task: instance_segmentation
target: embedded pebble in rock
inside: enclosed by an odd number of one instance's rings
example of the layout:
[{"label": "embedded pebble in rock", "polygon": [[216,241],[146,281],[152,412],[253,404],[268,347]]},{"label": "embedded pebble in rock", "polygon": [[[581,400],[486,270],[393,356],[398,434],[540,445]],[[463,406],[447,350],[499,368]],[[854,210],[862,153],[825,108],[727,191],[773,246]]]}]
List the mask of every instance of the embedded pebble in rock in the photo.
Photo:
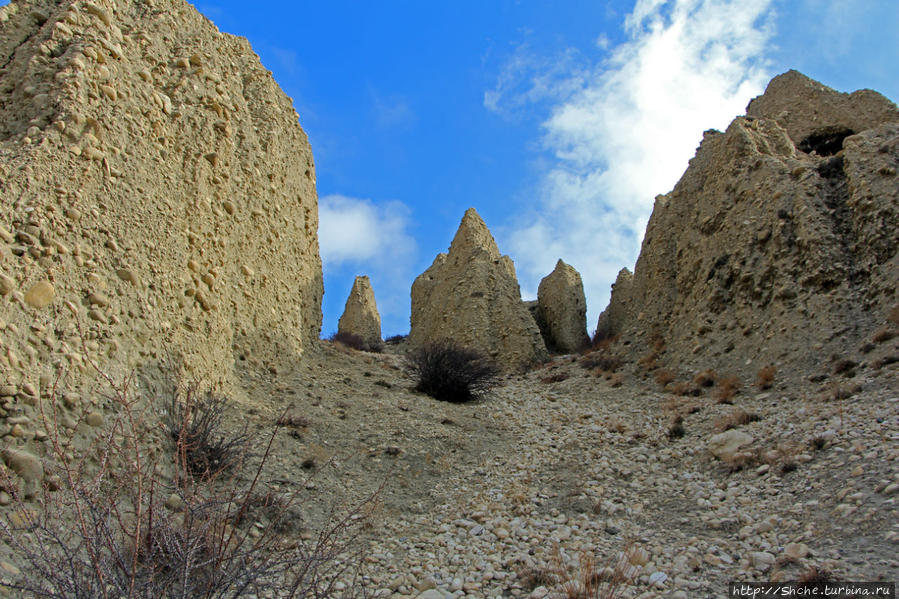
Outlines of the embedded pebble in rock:
[{"label": "embedded pebble in rock", "polygon": [[15,288],[15,282],[12,278],[7,275],[0,273],[0,296],[5,296],[12,292]]},{"label": "embedded pebble in rock", "polygon": [[36,456],[26,451],[7,448],[0,453],[5,464],[26,482],[38,482],[44,477],[44,470],[40,459]]},{"label": "embedded pebble in rock", "polygon": [[37,309],[41,309],[50,305],[54,300],[56,293],[53,285],[48,281],[41,281],[29,288],[24,297],[26,303],[32,307]]}]

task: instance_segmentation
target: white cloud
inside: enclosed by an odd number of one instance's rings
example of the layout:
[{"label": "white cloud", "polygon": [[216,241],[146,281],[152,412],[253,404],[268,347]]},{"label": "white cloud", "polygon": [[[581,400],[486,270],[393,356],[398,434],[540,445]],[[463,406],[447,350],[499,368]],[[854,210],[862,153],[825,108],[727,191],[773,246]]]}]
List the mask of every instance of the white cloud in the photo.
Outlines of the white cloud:
[{"label": "white cloud", "polygon": [[528,43],[521,43],[516,45],[510,57],[498,77],[494,89],[485,91],[483,101],[486,108],[508,119],[519,119],[529,104],[550,100],[560,102],[582,87],[586,83],[575,74],[584,72],[580,65],[582,58],[576,50],[570,49],[552,58],[542,57],[532,52]]},{"label": "white cloud", "polygon": [[[607,302],[610,285],[621,267],[633,267],[655,195],[669,191],[684,171],[706,128],[724,128],[733,117],[744,112],[747,101],[762,91],[769,77],[763,57],[771,33],[769,23],[771,0],[639,0],[624,24],[630,39],[612,50],[611,56],[586,72],[579,69],[559,88],[566,99],[556,104],[543,124],[545,145],[554,162],[543,175],[540,207],[501,231],[502,244],[516,261],[524,294],[533,296],[540,278],[548,274],[559,256],[576,267],[583,275],[588,301],[590,329]],[[579,86],[574,93],[568,92],[571,84]]]},{"label": "white cloud", "polygon": [[[391,332],[402,331],[408,327],[409,296],[418,251],[416,242],[409,232],[412,211],[403,203],[398,201],[374,202],[370,200],[335,194],[319,197],[319,243],[326,283],[325,293],[329,303],[342,307],[354,276],[364,274],[370,277],[384,325]],[[326,316],[325,331],[335,330],[338,313]]]},{"label": "white cloud", "polygon": [[350,262],[376,262],[380,260],[392,260],[392,254],[398,251],[404,252],[414,251],[415,241],[406,231],[409,223],[409,209],[401,202],[393,201],[376,204],[370,200],[335,194],[322,197],[319,201],[319,243],[323,262],[331,266],[338,266]]}]

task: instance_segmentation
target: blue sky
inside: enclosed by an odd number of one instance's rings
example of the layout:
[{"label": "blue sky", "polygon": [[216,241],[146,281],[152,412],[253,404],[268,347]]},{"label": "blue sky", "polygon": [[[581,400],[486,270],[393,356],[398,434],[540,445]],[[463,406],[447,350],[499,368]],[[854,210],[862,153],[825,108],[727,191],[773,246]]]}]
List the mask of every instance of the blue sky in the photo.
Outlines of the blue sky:
[{"label": "blue sky", "polygon": [[535,1],[491,0],[344,2],[247,2],[208,0],[195,5],[224,31],[246,37],[294,103],[316,159],[325,283],[323,336],[334,332],[355,274],[369,274],[378,300],[384,336],[408,332],[411,283],[450,242],[465,209],[474,205],[490,227],[502,251],[514,258],[524,298],[534,298],[538,284],[560,257],[581,271],[587,293],[588,328],[592,331],[619,268],[633,267],[655,194],[669,192],[685,168],[706,128],[724,128],[775,75],[793,67],[843,92],[868,86],[899,100],[899,4],[894,0],[739,0]]},{"label": "blue sky", "polygon": [[355,274],[369,274],[379,303],[384,336],[408,332],[411,284],[440,251],[446,251],[465,209],[473,205],[487,222],[502,252],[514,258],[524,298],[533,298],[540,280],[560,257],[580,270],[585,283],[591,332],[619,268],[633,266],[655,194],[668,192],[683,172],[706,128],[724,128],[775,75],[793,67],[842,92],[868,87],[899,100],[899,3],[895,0],[632,0],[628,1],[428,0],[247,2],[234,0],[200,0],[194,4],[223,31],[247,37],[284,91],[292,97],[315,156],[321,220],[320,236],[325,280],[323,336],[334,333]]}]

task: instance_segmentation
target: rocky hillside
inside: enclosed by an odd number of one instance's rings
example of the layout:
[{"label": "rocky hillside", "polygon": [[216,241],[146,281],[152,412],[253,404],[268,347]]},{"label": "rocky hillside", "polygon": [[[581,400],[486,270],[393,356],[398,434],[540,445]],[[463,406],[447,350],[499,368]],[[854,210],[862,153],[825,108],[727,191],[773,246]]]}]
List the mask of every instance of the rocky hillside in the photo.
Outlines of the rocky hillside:
[{"label": "rocky hillside", "polygon": [[610,305],[598,320],[599,337],[620,337],[619,346],[634,356],[653,354],[679,369],[707,369],[752,373],[766,365],[796,367],[806,375],[826,374],[868,359],[898,324],[899,245],[899,112],[893,103],[870,89],[844,95],[791,70],[773,79],[764,94],[750,103],[746,116],[736,118],[725,132],[707,131],[694,159],[672,192],[657,198],[634,273],[623,271],[614,285]]},{"label": "rocky hillside", "polygon": [[318,220],[313,156],[290,99],[282,92],[244,39],[223,34],[184,0],[119,1],[21,0],[0,9],[0,282],[0,368],[4,396],[38,394],[61,371],[71,372],[70,387],[82,379],[91,359],[113,372],[134,370],[151,378],[159,361],[171,359],[186,375],[212,382],[232,381],[235,360],[270,368],[301,353],[320,333],[322,278],[317,239]]}]

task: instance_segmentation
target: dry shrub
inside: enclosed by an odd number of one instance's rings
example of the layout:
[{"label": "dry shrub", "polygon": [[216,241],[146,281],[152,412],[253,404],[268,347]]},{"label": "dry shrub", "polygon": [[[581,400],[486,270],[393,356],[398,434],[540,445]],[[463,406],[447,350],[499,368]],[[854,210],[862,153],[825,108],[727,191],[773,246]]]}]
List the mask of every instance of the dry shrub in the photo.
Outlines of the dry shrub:
[{"label": "dry shrub", "polygon": [[[284,538],[279,532],[298,501],[296,492],[286,492],[266,499],[268,525],[256,526],[249,515],[259,507],[264,470],[277,428],[246,478],[217,467],[201,467],[199,477],[184,461],[192,440],[191,411],[180,428],[173,459],[163,462],[159,436],[170,432],[152,417],[153,403],[135,394],[128,379],[119,384],[97,369],[111,390],[112,415],[83,452],[71,452],[75,432],[65,432],[58,424],[61,393],[54,391],[39,403],[42,425],[47,432],[48,466],[59,472],[54,481],[47,480],[32,503],[17,493],[13,495],[14,509],[0,516],[0,537],[12,552],[19,571],[4,575],[0,586],[22,597],[130,599],[221,598],[276,596],[280,598],[355,596],[360,595],[362,555],[359,534],[373,500],[328,522],[311,541]],[[235,471],[248,462],[245,444],[234,445],[245,453],[232,467]],[[339,580],[347,587],[339,593],[334,586]]]},{"label": "dry shrub", "polygon": [[385,344],[390,345],[397,345],[401,343],[407,339],[407,335],[397,334],[399,335],[394,335],[390,336],[385,339]]},{"label": "dry shrub", "polygon": [[277,426],[297,429],[298,428],[307,428],[311,425],[311,421],[306,417],[291,411],[285,411],[280,415],[276,421]]},{"label": "dry shrub", "polygon": [[565,372],[557,372],[557,373],[541,378],[541,383],[549,384],[559,382],[566,380],[570,377],[569,373]]},{"label": "dry shrub", "polygon": [[742,385],[739,378],[735,376],[727,376],[719,380],[718,389],[716,395],[716,400],[722,404],[731,404],[733,398]]},{"label": "dry shrub", "polygon": [[482,398],[499,382],[500,370],[492,361],[478,351],[462,347],[449,340],[444,340],[425,345],[411,352],[406,358],[406,369],[416,380],[416,390],[439,400],[462,403]]},{"label": "dry shrub", "polygon": [[854,370],[858,365],[858,363],[848,358],[841,358],[834,361],[833,368],[833,374],[842,374],[851,378],[856,374]]},{"label": "dry shrub", "polygon": [[600,351],[602,352],[610,350],[619,340],[619,335],[615,335],[606,337],[601,336],[597,331],[593,336],[591,348],[586,351]]},{"label": "dry shrub", "polygon": [[223,420],[228,400],[223,396],[207,393],[202,397],[198,397],[198,385],[194,384],[187,387],[181,399],[173,392],[169,402],[169,409],[166,420],[166,428],[171,439],[175,442],[179,467],[193,476],[203,479],[215,478],[231,470],[243,462],[248,456],[248,438],[246,424],[240,433],[231,433],[224,430]]},{"label": "dry shrub", "polygon": [[564,599],[618,599],[623,596],[626,587],[632,580],[635,574],[635,569],[629,561],[633,553],[633,549],[629,544],[612,565],[601,568],[598,566],[599,562],[594,554],[584,551],[580,553],[576,572],[567,572],[562,565],[561,554],[557,546],[555,552],[554,561],[556,565],[557,575],[564,580],[561,589]]},{"label": "dry shrub", "polygon": [[621,368],[624,363],[622,359],[617,356],[605,353],[601,351],[594,351],[582,356],[578,361],[579,365],[583,368],[589,370],[594,369],[603,372],[615,372]]},{"label": "dry shrub", "polygon": [[763,390],[771,388],[777,371],[776,367],[773,365],[766,365],[758,370],[756,384],[759,389]]},{"label": "dry shrub", "polygon": [[675,378],[675,374],[671,370],[667,369],[659,369],[654,376],[654,379],[657,384],[664,388],[668,384],[672,382]]},{"label": "dry shrub", "polygon": [[693,383],[700,387],[710,387],[714,386],[718,378],[716,373],[713,369],[709,369],[697,374],[694,378]]},{"label": "dry shrub", "polygon": [[682,415],[677,415],[674,419],[669,427],[667,434],[668,439],[671,440],[682,438],[686,433],[685,429],[683,425],[684,419]]},{"label": "dry shrub", "polygon": [[887,321],[895,325],[899,325],[899,304],[897,304],[888,312],[887,317]]},{"label": "dry shrub", "polygon": [[742,426],[752,422],[756,422],[761,419],[759,415],[754,413],[749,413],[742,409],[737,409],[730,413],[717,418],[713,426],[717,432],[722,432]]},{"label": "dry shrub", "polygon": [[380,341],[372,343],[366,342],[361,336],[347,332],[337,332],[328,339],[332,342],[341,344],[342,346],[354,349],[360,351],[379,353],[383,350],[383,345]]},{"label": "dry shrub", "polygon": [[874,333],[871,340],[875,343],[883,343],[889,341],[899,335],[899,331],[896,330],[889,327],[883,327]]},{"label": "dry shrub", "polygon": [[722,460],[727,468],[729,473],[734,473],[757,466],[760,462],[760,455],[758,450],[747,450],[734,453]]},{"label": "dry shrub", "polygon": [[689,382],[685,381],[682,381],[670,384],[665,388],[670,392],[679,396],[697,396],[701,394],[700,388]]}]

